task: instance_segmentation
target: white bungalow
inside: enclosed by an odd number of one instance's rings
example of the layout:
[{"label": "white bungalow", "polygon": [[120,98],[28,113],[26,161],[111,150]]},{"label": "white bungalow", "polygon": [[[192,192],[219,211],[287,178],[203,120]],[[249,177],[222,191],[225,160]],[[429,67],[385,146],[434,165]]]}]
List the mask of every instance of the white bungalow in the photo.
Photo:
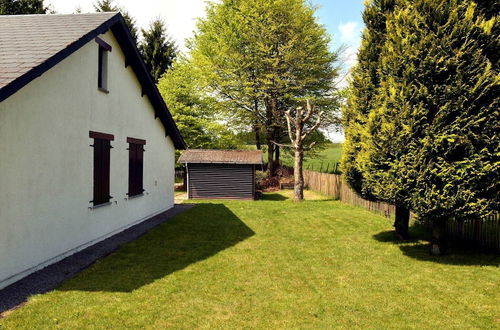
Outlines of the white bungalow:
[{"label": "white bungalow", "polygon": [[31,273],[127,228],[174,207],[174,171],[175,149],[185,149],[185,143],[145,67],[120,13],[99,13],[97,14],[0,16],[0,289]]}]

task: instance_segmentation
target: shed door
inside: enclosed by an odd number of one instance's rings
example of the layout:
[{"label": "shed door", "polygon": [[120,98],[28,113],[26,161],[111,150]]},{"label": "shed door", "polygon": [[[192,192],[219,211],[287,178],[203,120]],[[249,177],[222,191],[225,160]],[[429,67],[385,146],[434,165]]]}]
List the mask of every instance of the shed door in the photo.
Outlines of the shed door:
[{"label": "shed door", "polygon": [[189,198],[216,199],[252,199],[254,196],[254,170],[252,165],[238,165],[216,164],[188,164],[189,178]]}]

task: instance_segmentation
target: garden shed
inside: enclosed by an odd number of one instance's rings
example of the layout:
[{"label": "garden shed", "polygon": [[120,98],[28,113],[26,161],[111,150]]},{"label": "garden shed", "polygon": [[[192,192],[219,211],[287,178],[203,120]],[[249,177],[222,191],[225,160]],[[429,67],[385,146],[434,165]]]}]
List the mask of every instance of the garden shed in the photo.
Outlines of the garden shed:
[{"label": "garden shed", "polygon": [[200,150],[194,149],[185,151],[179,159],[179,163],[185,164],[187,173],[187,187],[189,199],[255,199],[255,171],[262,166],[262,151],[242,150]]}]

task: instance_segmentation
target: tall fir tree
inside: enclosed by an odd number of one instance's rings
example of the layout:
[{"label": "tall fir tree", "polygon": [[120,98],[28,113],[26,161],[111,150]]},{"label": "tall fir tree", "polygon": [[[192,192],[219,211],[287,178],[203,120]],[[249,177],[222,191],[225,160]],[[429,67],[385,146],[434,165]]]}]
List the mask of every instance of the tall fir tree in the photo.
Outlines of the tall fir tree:
[{"label": "tall fir tree", "polygon": [[49,9],[48,7],[44,5],[44,0],[0,0],[0,15],[11,15],[34,14],[44,14],[48,13]]},{"label": "tall fir tree", "polygon": [[[343,125],[346,136],[346,140],[343,147],[342,169],[347,183],[358,193],[367,199],[385,201],[395,204],[396,210],[394,226],[400,239],[409,239],[408,229],[410,213],[404,186],[395,184],[390,180],[382,181],[382,177],[391,161],[398,157],[398,148],[391,147],[400,128],[395,125],[391,126],[381,126],[374,118],[380,110],[380,99],[378,95],[384,79],[382,65],[385,60],[383,52],[386,43],[388,26],[393,13],[397,9],[398,1],[394,0],[375,0],[367,4],[363,16],[366,27],[362,36],[362,43],[358,56],[358,63],[353,70],[347,103],[343,110]],[[398,116],[394,113],[390,116]]]},{"label": "tall fir tree", "polygon": [[433,223],[435,236],[433,252],[439,254],[444,248],[444,226],[448,219],[462,220],[481,217],[500,211],[500,165],[499,104],[500,76],[498,58],[500,51],[498,33],[499,16],[488,17],[473,1],[445,0],[416,0],[409,6],[401,9],[396,16],[387,43],[388,54],[384,67],[387,73],[386,84],[383,90],[384,106],[388,105],[400,113],[397,117],[385,117],[388,125],[394,123],[401,128],[397,130],[402,138],[394,146],[402,149],[397,161],[392,164],[389,172],[396,184],[406,186],[411,207],[420,217],[428,219]]},{"label": "tall fir tree", "polygon": [[97,12],[121,12],[126,24],[135,43],[137,46],[138,38],[138,31],[135,20],[126,10],[114,4],[114,0],[97,0],[97,2],[93,4],[94,10]]},{"label": "tall fir tree", "polygon": [[385,41],[387,15],[394,9],[395,0],[373,0],[366,5],[363,15],[365,26],[362,36],[362,42],[358,54],[358,62],[352,71],[347,102],[342,114],[343,124],[346,140],[343,146],[342,171],[347,182],[353,189],[364,197],[371,199],[375,198],[363,183],[363,178],[357,160],[363,138],[363,132],[369,115],[375,107],[377,90],[380,86],[379,68],[381,50]]},{"label": "tall fir tree", "polygon": [[500,49],[498,34],[498,16],[491,16],[472,1],[444,0],[417,0],[395,7],[394,13],[386,18],[385,40],[381,48],[377,72],[379,84],[375,91],[371,111],[362,115],[362,125],[358,127],[359,149],[350,166],[354,166],[362,179],[360,188],[379,199],[412,208],[422,218],[430,219],[434,226],[433,252],[442,252],[444,240],[444,226],[448,218],[463,219],[478,218],[498,211],[500,204],[499,130],[499,77],[498,56]]},{"label": "tall fir tree", "polygon": [[149,30],[142,30],[143,39],[140,44],[139,49],[145,62],[146,66],[154,80],[156,84],[160,78],[167,70],[171,68],[174,60],[177,54],[177,48],[174,41],[167,34],[165,23],[159,17],[150,24]]}]

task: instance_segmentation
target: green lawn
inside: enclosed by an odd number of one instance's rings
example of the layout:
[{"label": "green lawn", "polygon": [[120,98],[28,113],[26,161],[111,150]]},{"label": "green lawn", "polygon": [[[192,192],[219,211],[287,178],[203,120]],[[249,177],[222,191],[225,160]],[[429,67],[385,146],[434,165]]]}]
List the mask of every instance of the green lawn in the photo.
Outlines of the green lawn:
[{"label": "green lawn", "polygon": [[[287,194],[268,194],[260,201],[199,202],[197,206],[158,227],[139,239],[126,245],[50,293],[32,297],[27,304],[0,320],[0,328],[54,328],[67,329],[90,328],[289,328],[442,328],[500,328],[500,256],[468,253],[457,253],[442,257],[429,257],[425,241],[417,240],[407,243],[394,242],[390,220],[361,209],[331,201],[309,192],[305,196],[314,199],[298,204],[291,203]],[[414,227],[412,235],[422,235]]]},{"label": "green lawn", "polygon": [[[313,157],[306,157],[304,163],[304,169],[313,169],[317,171],[321,168],[323,172],[327,170],[332,171],[334,168],[335,164],[340,162],[342,150],[342,143],[331,143],[326,145],[324,149],[320,151]],[[282,157],[282,164],[293,167],[293,157],[284,153]]]}]

